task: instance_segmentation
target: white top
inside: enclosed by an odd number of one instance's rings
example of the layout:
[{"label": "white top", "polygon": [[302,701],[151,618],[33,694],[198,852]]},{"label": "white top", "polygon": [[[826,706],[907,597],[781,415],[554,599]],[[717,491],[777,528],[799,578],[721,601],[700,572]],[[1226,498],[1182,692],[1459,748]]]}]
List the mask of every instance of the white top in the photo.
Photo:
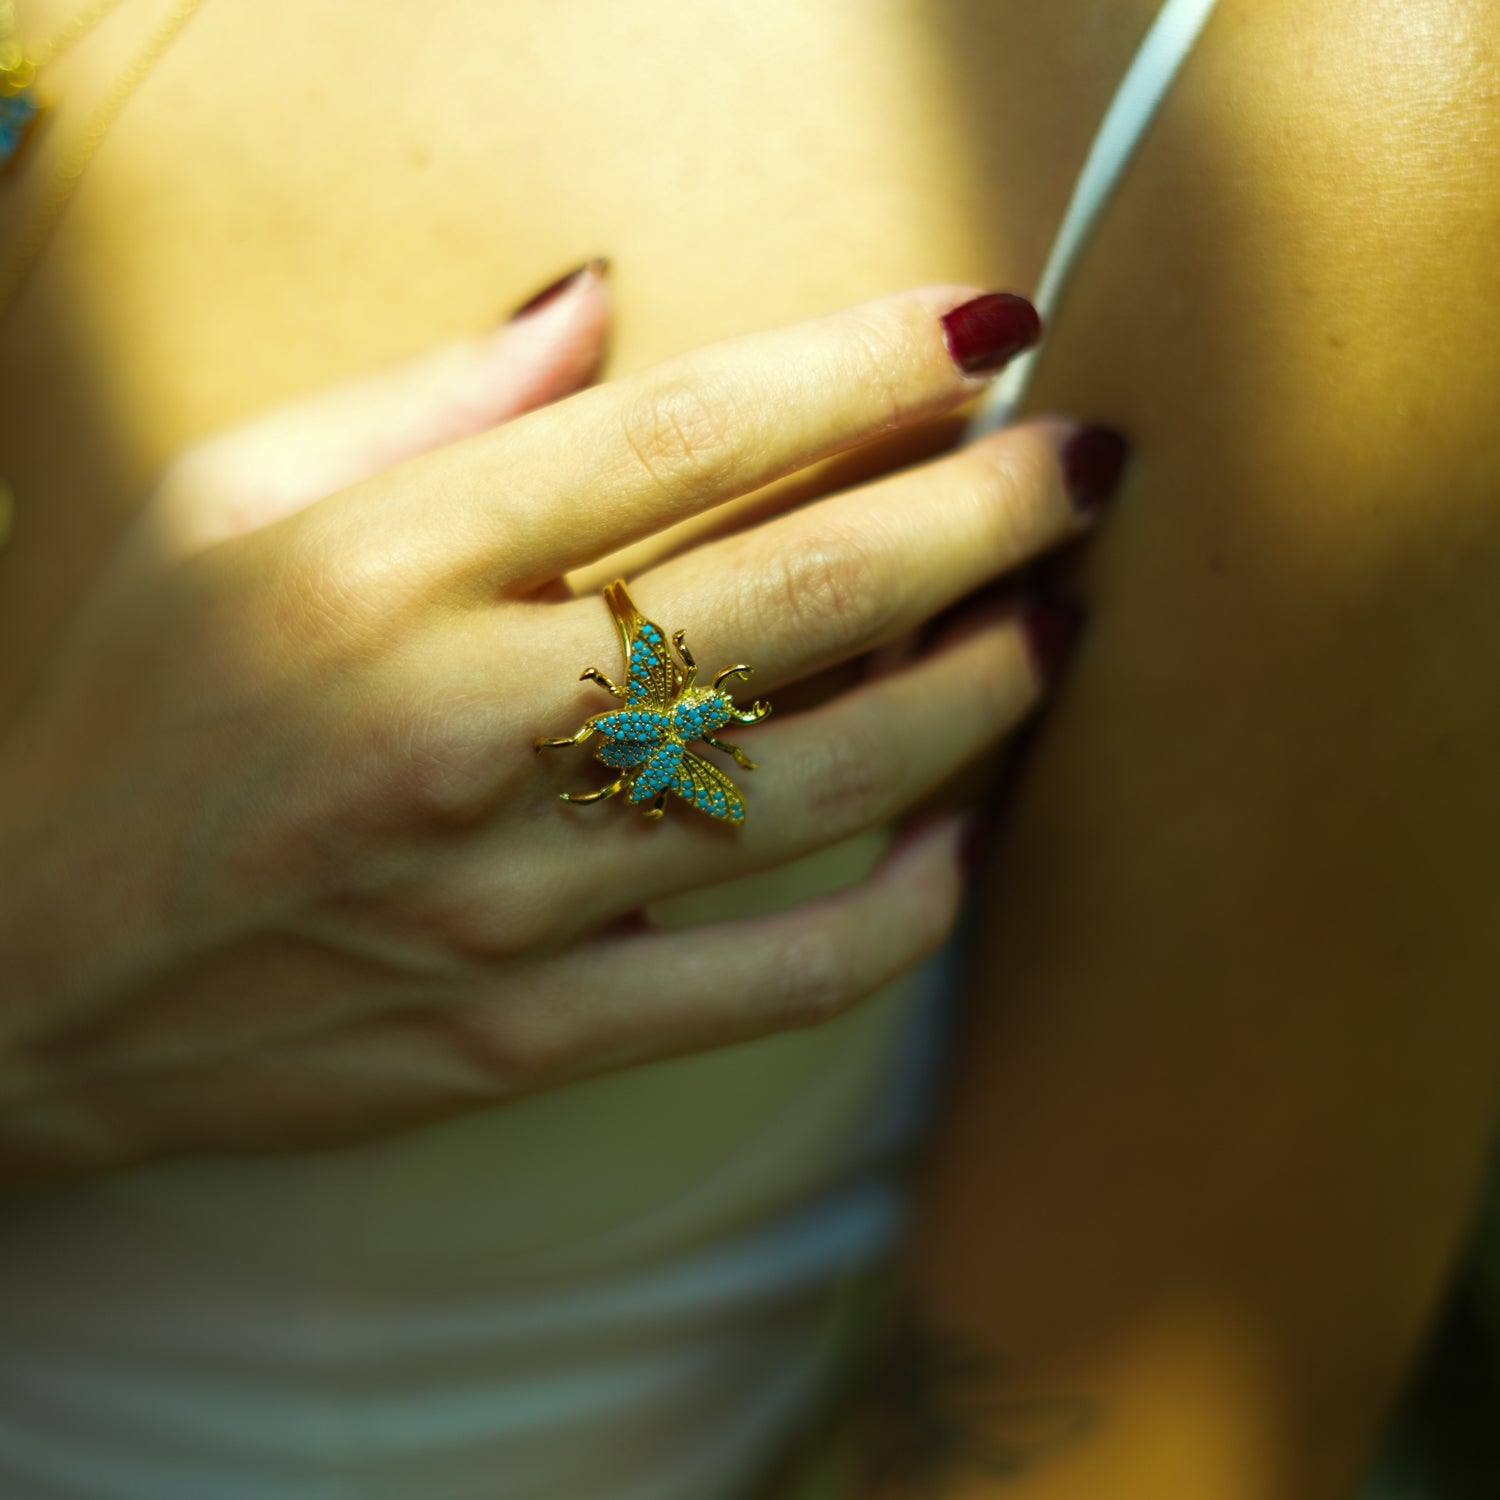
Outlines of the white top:
[{"label": "white top", "polygon": [[[941,1044],[949,953],[832,1026],[618,1074],[364,1147],[296,1156],[176,1162],[32,1193],[0,1204],[0,1493],[21,1500],[550,1500],[729,1500],[776,1450],[817,1393],[840,1349],[839,1292],[890,1248],[902,1225],[900,1155],[920,1127]],[[1038,301],[1049,318],[1088,229],[1211,8],[1213,0],[1167,0],[1102,125],[1047,266]],[[996,385],[983,425],[1009,420],[1032,368],[1024,358]]]}]

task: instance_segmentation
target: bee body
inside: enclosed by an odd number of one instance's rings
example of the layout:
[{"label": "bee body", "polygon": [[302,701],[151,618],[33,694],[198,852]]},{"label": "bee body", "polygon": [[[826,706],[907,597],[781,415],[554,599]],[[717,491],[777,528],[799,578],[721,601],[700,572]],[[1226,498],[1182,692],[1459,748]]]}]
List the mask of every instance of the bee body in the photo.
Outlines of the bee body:
[{"label": "bee body", "polygon": [[682,663],[676,664],[658,626],[640,616],[621,582],[604,591],[624,645],[628,674],[626,685],[618,688],[591,668],[585,674],[625,701],[626,707],[592,716],[575,735],[565,740],[541,740],[537,748],[575,744],[597,733],[601,739],[594,753],[602,763],[622,773],[617,781],[592,793],[562,794],[566,801],[593,801],[625,789],[630,804],[649,803],[648,816],[660,816],[669,791],[710,816],[736,825],[744,820],[744,803],[736,787],[723,772],[688,746],[701,739],[729,753],[747,770],[755,767],[741,751],[714,738],[714,732],[732,722],[754,723],[771,711],[768,703],[757,703],[749,710],[740,710],[718,684],[731,675],[747,676],[751,669],[743,664],[722,670],[708,689],[695,687],[696,667],[681,630],[672,638]]}]

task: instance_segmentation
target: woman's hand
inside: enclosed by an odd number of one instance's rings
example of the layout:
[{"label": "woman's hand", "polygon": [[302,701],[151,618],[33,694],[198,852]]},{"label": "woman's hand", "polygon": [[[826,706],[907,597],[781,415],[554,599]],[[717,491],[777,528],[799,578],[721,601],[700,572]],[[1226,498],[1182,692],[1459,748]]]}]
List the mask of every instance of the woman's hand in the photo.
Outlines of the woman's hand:
[{"label": "woman's hand", "polygon": [[[209,444],[174,467],[0,751],[0,830],[12,991],[0,1016],[0,1158],[11,1181],[200,1150],[296,1148],[366,1138],[601,1070],[826,1019],[922,958],[948,932],[961,900],[960,824],[945,819],[909,833],[863,885],[784,914],[669,933],[631,919],[650,900],[767,868],[892,818],[1015,725],[1037,699],[1041,675],[1017,612],[975,613],[919,658],[803,713],[743,733],[764,769],[747,787],[747,824],[734,831],[679,805],[658,825],[625,806],[568,807],[557,795],[609,779],[584,750],[538,760],[536,737],[566,734],[612,701],[577,671],[592,661],[609,673],[616,636],[599,596],[569,597],[563,575],[642,537],[864,441],[958,407],[1027,337],[1025,303],[945,286],[904,293],[819,320],[714,346],[385,469],[435,441],[390,381],[328,398]],[[759,695],[883,644],[1090,524],[1088,439],[1074,424],[1040,420],[672,557],[631,582],[641,608],[670,631],[682,625],[705,667],[750,659]]]}]

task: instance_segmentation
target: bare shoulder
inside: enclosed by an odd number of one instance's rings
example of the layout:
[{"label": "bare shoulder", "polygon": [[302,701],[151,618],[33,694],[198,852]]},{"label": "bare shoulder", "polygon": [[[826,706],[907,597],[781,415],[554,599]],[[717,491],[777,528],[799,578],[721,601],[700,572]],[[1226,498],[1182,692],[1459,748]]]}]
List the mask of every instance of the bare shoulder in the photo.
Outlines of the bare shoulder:
[{"label": "bare shoulder", "polygon": [[[1040,366],[1035,404],[1119,423],[1135,442],[1132,472],[1073,578],[1092,620],[1024,766],[988,871],[966,1042],[928,1177],[915,1274],[927,1316],[1003,1354],[1009,1392],[1082,1392],[1120,1415],[1078,1463],[1114,1490],[1178,1412],[1192,1410],[1197,1432],[1259,1433],[1280,1494],[1346,1494],[1429,1326],[1476,1199],[1500,1106],[1500,932],[1493,915],[1500,878],[1500,694],[1493,689],[1500,589],[1500,6],[1451,0],[1224,0],[1079,264]],[[1178,1493],[1219,1493],[1214,1466],[1239,1449],[1209,1440]],[[1223,1319],[1219,1336],[1183,1321],[1185,1287]]]},{"label": "bare shoulder", "polygon": [[[1267,4],[1230,4],[1206,43],[1199,67],[1184,78],[1177,150],[1185,151],[1208,210],[1217,214],[1225,283],[1237,268],[1240,286],[1252,297],[1262,288],[1271,301],[1261,312],[1300,359],[1319,341],[1326,352],[1309,373],[1309,394],[1334,372],[1351,387],[1378,385],[1442,399],[1457,422],[1492,404],[1493,385],[1485,392],[1451,389],[1447,379],[1461,370],[1495,380],[1494,337],[1500,312],[1500,7],[1485,0],[1274,0]],[[1404,422],[1417,414],[1411,400],[1380,413]]]},{"label": "bare shoulder", "polygon": [[[1402,792],[1413,807],[1429,784],[1478,787],[1480,749],[1500,739],[1500,698],[1484,690],[1500,610],[1500,330],[1500,6],[1475,0],[1225,0],[1165,106],[1079,269],[1036,391],[1038,404],[1119,422],[1136,439],[1136,472],[1079,582],[1097,608],[1099,627],[1058,715],[1059,746],[1087,719],[1102,744],[1132,735],[1158,707],[1181,731],[1174,744],[1140,748],[1183,793],[1195,783],[1181,757],[1200,752],[1225,773],[1287,755],[1301,771],[1275,772],[1285,811],[1321,747],[1344,746],[1342,785]],[[1232,838],[1281,837],[1262,806]],[[1491,838],[1500,857],[1500,819],[1479,818],[1471,805],[1470,839]]]},{"label": "bare shoulder", "polygon": [[[1358,467],[1360,446],[1383,471],[1391,454],[1436,455],[1451,438],[1493,439],[1500,362],[1493,357],[1500,319],[1500,9],[1484,0],[1225,0],[1171,95],[1104,227],[1068,310],[1075,323],[1096,331],[1086,353],[1120,349],[1120,358],[1093,361],[1101,399],[1136,408],[1146,429],[1200,424],[1196,437],[1220,449],[1247,430],[1268,441],[1267,462],[1303,463],[1315,441],[1340,468]],[[1060,360],[1058,393],[1091,381]],[[1334,503],[1325,514],[1334,525],[1346,519]]]},{"label": "bare shoulder", "polygon": [[[1500,164],[1500,6],[1467,0],[1224,0],[1081,263],[1037,387],[1037,404],[1118,422],[1135,439],[1135,469],[1075,580],[1094,618],[1021,785],[1000,856],[1009,873],[993,918],[997,973],[1075,1027],[1095,1014],[1156,1048],[1148,1078],[1177,1041],[1212,1052],[1238,1014],[1251,1029],[1233,1072],[1310,1112],[1376,1095],[1400,1082],[1412,1107],[1452,1126],[1404,1161],[1412,1176],[1448,1170],[1453,1205],[1473,1178],[1496,1107],[1500,947],[1491,894],[1500,887],[1500,798],[1493,771],[1500,717],[1492,670],[1500,624]],[[1252,1107],[1235,1087],[1194,1107]],[[1301,1083],[1277,1057],[1300,1056]]]},{"label": "bare shoulder", "polygon": [[1163,330],[1154,419],[1166,426],[1196,411],[1202,426],[1186,425],[1185,463],[1207,458],[1222,467],[1225,523],[1239,514],[1267,544],[1284,548],[1284,589],[1303,560],[1309,589],[1387,596],[1394,583],[1420,582],[1423,563],[1489,572],[1500,558],[1500,300],[1500,7],[1485,0],[1275,0],[1225,7],[1165,120],[1134,205],[1135,232],[1161,262]]}]

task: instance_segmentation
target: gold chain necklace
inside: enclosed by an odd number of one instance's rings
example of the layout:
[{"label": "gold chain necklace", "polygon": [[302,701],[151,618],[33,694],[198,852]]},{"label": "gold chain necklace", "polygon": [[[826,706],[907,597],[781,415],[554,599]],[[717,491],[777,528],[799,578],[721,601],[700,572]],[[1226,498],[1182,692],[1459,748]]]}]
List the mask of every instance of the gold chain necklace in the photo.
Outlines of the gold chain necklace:
[{"label": "gold chain necklace", "polygon": [[[86,126],[62,156],[31,215],[0,266],[0,323],[4,319],[23,283],[54,230],[82,176],[127,103],[198,10],[203,0],[176,0],[118,78],[96,104]],[[36,92],[36,75],[106,17],[121,0],[96,0],[44,41],[28,51],[17,40],[13,0],[0,0],[0,170],[15,166],[15,159],[48,102]],[[15,499],[8,485],[0,479],[0,547],[10,532]]]},{"label": "gold chain necklace", "polygon": [[[5,316],[21,284],[50,235],[83,174],[128,101],[194,15],[203,0],[176,0],[124,71],[95,106],[89,122],[58,163],[47,188],[0,271],[0,321]],[[42,47],[25,55],[14,40],[13,0],[0,0],[0,48],[13,49],[20,71],[7,74],[0,91],[10,91],[10,99],[29,98],[35,113],[42,107],[30,85],[37,72],[106,16],[120,0],[97,0]],[[14,93],[11,80],[25,80],[20,91]],[[12,22],[9,32],[4,28],[7,18]]]}]

